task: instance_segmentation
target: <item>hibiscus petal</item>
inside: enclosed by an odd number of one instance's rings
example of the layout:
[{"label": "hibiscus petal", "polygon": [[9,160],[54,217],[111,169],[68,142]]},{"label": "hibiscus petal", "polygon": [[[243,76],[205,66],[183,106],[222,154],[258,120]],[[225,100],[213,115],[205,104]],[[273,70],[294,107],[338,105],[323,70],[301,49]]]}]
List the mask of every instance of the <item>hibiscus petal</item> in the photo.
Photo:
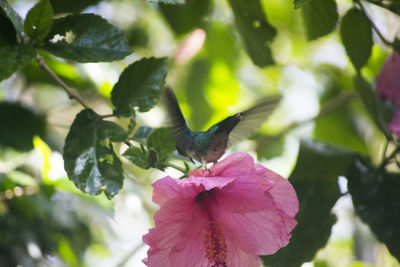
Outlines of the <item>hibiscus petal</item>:
[{"label": "hibiscus petal", "polygon": [[170,176],[166,176],[166,177],[160,179],[153,183],[153,188],[154,188],[152,200],[156,203],[160,205],[160,206],[164,204],[164,202],[171,198],[177,197],[181,196],[181,189],[175,179],[171,178]]},{"label": "hibiscus petal", "polygon": [[191,177],[189,178],[184,180],[184,183],[186,183],[200,187],[204,188],[204,190],[210,190],[214,188],[222,188],[232,182],[237,178],[233,177]]},{"label": "hibiscus petal", "polygon": [[230,254],[226,260],[227,266],[232,267],[244,267],[242,266],[251,267],[259,267],[261,263],[260,264],[260,260],[259,256],[247,253],[237,246],[233,244],[230,240],[227,240],[227,247]]},{"label": "hibiscus petal", "polygon": [[237,152],[227,157],[221,161],[216,163],[210,168],[210,172],[208,176],[223,176],[228,177],[237,176],[238,174],[242,175],[254,173],[254,160],[249,154],[241,152]]},{"label": "hibiscus petal", "polygon": [[285,225],[281,224],[282,220],[280,213],[276,211],[254,212],[241,214],[237,213],[221,212],[218,218],[224,218],[221,224],[222,231],[227,240],[231,240],[235,245],[248,253],[259,255],[266,255],[274,253],[280,248],[287,245],[291,236],[287,230]]},{"label": "hibiscus petal", "polygon": [[268,179],[273,181],[276,184],[268,191],[274,199],[275,204],[288,215],[294,217],[297,213],[299,208],[299,204],[298,200],[297,195],[293,187],[288,180],[282,177],[276,173],[270,170],[266,169],[266,173],[265,174]]},{"label": "hibiscus petal", "polygon": [[201,206],[197,204],[192,198],[176,198],[168,200],[154,216],[155,224],[155,228],[150,229],[149,233],[143,236],[143,241],[150,246],[148,253],[148,257],[144,262],[149,266],[160,267],[158,266],[169,267],[184,267],[191,266],[208,267],[208,261],[205,256],[205,249],[204,245],[205,235],[205,231],[208,221]]},{"label": "hibiscus petal", "polygon": [[[223,189],[216,193],[213,209],[213,213],[221,227],[224,236],[246,252],[257,255],[262,255],[274,253],[281,247],[287,245],[290,237],[290,232],[296,224],[295,220],[284,212],[276,203],[272,195],[267,190],[267,194],[263,191],[255,178],[251,179],[240,177],[229,187]],[[275,189],[274,186],[271,190]]]}]

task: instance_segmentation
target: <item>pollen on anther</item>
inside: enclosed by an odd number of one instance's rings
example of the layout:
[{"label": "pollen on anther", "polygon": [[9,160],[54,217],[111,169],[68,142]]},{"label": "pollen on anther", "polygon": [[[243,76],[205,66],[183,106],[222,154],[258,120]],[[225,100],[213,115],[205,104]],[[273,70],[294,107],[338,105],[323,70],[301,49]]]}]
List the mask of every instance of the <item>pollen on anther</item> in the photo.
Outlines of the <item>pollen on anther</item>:
[{"label": "pollen on anther", "polygon": [[205,237],[205,244],[206,256],[209,260],[212,267],[227,267],[226,261],[227,255],[227,248],[224,236],[222,235],[220,227],[216,223],[215,221],[210,221],[207,230]]}]

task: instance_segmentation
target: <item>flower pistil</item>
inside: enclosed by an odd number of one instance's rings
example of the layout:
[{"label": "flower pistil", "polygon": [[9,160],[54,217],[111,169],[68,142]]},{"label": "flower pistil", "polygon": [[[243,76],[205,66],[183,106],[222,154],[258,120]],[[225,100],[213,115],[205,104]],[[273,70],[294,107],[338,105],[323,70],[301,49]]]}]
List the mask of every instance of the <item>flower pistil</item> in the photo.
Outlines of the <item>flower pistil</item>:
[{"label": "flower pistil", "polygon": [[221,230],[217,223],[212,220],[209,224],[205,237],[205,246],[206,256],[209,260],[213,267],[227,267],[226,261],[227,255],[227,248],[224,236],[222,235]]}]

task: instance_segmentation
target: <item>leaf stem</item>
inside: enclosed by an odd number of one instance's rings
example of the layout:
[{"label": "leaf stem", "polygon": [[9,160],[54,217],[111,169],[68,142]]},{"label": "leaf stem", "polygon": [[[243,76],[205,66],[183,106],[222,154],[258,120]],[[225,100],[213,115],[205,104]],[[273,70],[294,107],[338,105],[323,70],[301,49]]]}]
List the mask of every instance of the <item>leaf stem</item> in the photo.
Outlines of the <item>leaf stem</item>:
[{"label": "leaf stem", "polygon": [[101,115],[101,118],[106,118],[115,116],[113,113],[111,114]]},{"label": "leaf stem", "polygon": [[370,0],[366,0],[366,1],[379,7],[384,8],[388,10],[397,15],[400,15],[400,9],[398,8],[396,8],[396,6],[393,2],[392,6],[391,4],[388,5],[383,3],[383,1]]},{"label": "leaf stem", "polygon": [[372,27],[379,37],[385,44],[394,48],[394,43],[387,40],[380,31],[377,27],[373,21],[370,17],[364,6],[361,1],[362,0],[354,0],[355,4],[356,2],[360,8],[370,22]]},{"label": "leaf stem", "polygon": [[385,168],[385,167],[389,162],[391,160],[396,157],[397,153],[400,151],[400,147],[396,147],[391,153],[388,157],[384,158],[385,159],[381,162],[380,167],[381,168]]},{"label": "leaf stem", "polygon": [[81,96],[76,93],[65,84],[62,80],[56,73],[51,70],[44,60],[42,56],[38,55],[37,54],[36,59],[36,60],[41,68],[47,72],[64,90],[68,95],[70,99],[73,99],[80,103],[83,107],[88,108],[90,108],[81,97]]},{"label": "leaf stem", "polygon": [[187,170],[171,162],[169,162],[165,164],[166,167],[170,167],[180,171],[185,174],[187,173]]}]

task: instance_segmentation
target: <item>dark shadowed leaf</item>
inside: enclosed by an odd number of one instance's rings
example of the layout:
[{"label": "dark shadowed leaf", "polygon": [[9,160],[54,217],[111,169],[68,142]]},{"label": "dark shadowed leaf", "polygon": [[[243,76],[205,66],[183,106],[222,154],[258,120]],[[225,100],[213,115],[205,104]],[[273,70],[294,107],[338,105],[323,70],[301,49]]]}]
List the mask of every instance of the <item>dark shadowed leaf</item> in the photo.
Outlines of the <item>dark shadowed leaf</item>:
[{"label": "dark shadowed leaf", "polygon": [[17,45],[19,44],[11,45],[0,42],[0,81],[5,79],[11,76],[15,72],[21,68],[29,64],[35,56],[36,51],[33,47],[26,45]]},{"label": "dark shadowed leaf", "polygon": [[112,103],[115,107],[115,113],[118,115],[124,115],[131,106],[138,107],[140,112],[145,112],[149,110],[157,103],[165,83],[165,79],[167,72],[167,58],[144,58],[133,63],[126,68],[120,76],[112,91],[111,96]]},{"label": "dark shadowed leaf", "polygon": [[16,31],[10,19],[3,14],[1,13],[1,9],[0,12],[0,26],[1,24],[0,31],[0,43],[16,44],[17,42],[17,38]]},{"label": "dark shadowed leaf", "polygon": [[392,255],[400,260],[400,229],[400,175],[398,174],[390,174],[381,169],[375,169],[369,161],[365,160],[356,160],[350,169],[347,175],[348,181],[348,188],[351,195],[357,213],[363,221],[369,225],[379,241],[385,243]]},{"label": "dark shadowed leaf", "polygon": [[146,27],[142,25],[134,24],[127,29],[124,29],[124,32],[130,46],[135,47],[144,47],[142,48],[148,47],[149,43],[150,35]]},{"label": "dark shadowed leaf", "polygon": [[133,138],[134,140],[139,142],[143,144],[146,144],[149,136],[153,133],[154,129],[150,127],[146,126],[142,126],[138,128],[134,134]]},{"label": "dark shadowed leaf", "polygon": [[35,135],[42,136],[45,131],[45,119],[35,114],[31,111],[16,103],[0,102],[0,123],[1,127],[0,134],[0,145],[24,151],[27,151],[33,149],[33,138]]},{"label": "dark shadowed leaf", "polygon": [[161,12],[175,33],[179,35],[187,33],[194,29],[202,26],[202,20],[205,15],[210,11],[211,0],[186,0],[184,5],[172,5],[161,0],[159,6]]},{"label": "dark shadowed leaf", "polygon": [[114,123],[109,121],[104,121],[90,109],[85,109],[77,115],[66,138],[63,155],[64,161],[64,166],[69,178],[74,182],[76,186],[86,193],[96,195],[104,191],[108,198],[112,198],[122,187],[123,179],[121,162],[115,153],[112,146],[111,141],[118,142],[124,141],[127,137],[126,133],[121,127]]},{"label": "dark shadowed leaf", "polygon": [[38,43],[42,42],[50,31],[52,27],[53,21],[52,16],[53,18],[53,13],[52,8],[48,0],[40,0],[34,7],[30,9],[26,17],[24,25],[24,29],[26,34],[30,37],[32,41],[37,41]]},{"label": "dark shadowed leaf", "polygon": [[[9,19],[12,23],[19,39],[22,40],[24,39],[24,27],[22,18],[18,15],[18,14],[11,6],[8,2],[7,0],[1,0],[0,3],[0,7],[4,12],[5,14]],[[2,25],[1,25],[2,27],[4,26]]]},{"label": "dark shadowed leaf", "polygon": [[104,19],[99,16],[92,14],[81,14],[77,15],[71,15],[60,18],[54,20],[53,28],[48,36],[49,39],[44,48],[57,56],[81,62],[91,62],[112,61],[122,59],[132,52],[128,45],[128,43],[120,29],[110,24]]},{"label": "dark shadowed leaf", "polygon": [[50,2],[53,8],[55,14],[62,13],[79,13],[86,8],[90,6],[98,4],[101,0],[71,0],[67,1],[63,0],[50,0]]},{"label": "dark shadowed leaf", "polygon": [[341,37],[348,56],[358,72],[365,65],[369,58],[371,53],[373,41],[372,38],[372,31],[370,22],[363,12],[355,8],[351,8],[341,20],[340,31]]},{"label": "dark shadowed leaf", "polygon": [[261,257],[265,265],[277,267],[295,267],[300,266],[304,262],[311,261],[318,249],[322,248],[326,243],[331,234],[331,228],[336,220],[335,216],[331,213],[331,209],[336,202],[340,195],[339,189],[337,183],[338,176],[345,174],[354,157],[354,156],[346,151],[337,149],[320,143],[312,143],[303,141],[300,146],[300,150],[295,168],[289,178],[296,191],[299,199],[300,207],[299,212],[296,217],[298,224],[292,232],[292,237],[288,246],[281,248],[278,252],[273,255]]},{"label": "dark shadowed leaf", "polygon": [[294,0],[293,4],[295,9],[297,9],[304,5],[305,4],[313,0]]},{"label": "dark shadowed leaf", "polygon": [[255,65],[263,67],[274,63],[269,45],[272,41],[276,34],[276,29],[268,23],[266,15],[263,11],[263,9],[259,0],[250,0],[246,1],[238,0],[229,0],[229,2],[234,14],[236,25],[245,45],[246,50]]},{"label": "dark shadowed leaf", "polygon": [[123,156],[131,162],[139,167],[144,169],[148,169],[150,167],[148,164],[146,157],[147,153],[146,151],[134,146],[130,146],[124,153]]},{"label": "dark shadowed leaf", "polygon": [[371,85],[366,81],[364,79],[361,75],[357,75],[354,82],[356,91],[360,97],[362,102],[370,116],[375,123],[378,128],[383,132],[388,139],[391,139],[392,137],[390,129],[388,128],[388,124],[391,119],[391,116],[389,111],[378,98],[376,93],[373,90]]},{"label": "dark shadowed leaf", "polygon": [[323,36],[333,31],[336,25],[338,18],[337,6],[335,0],[313,0],[302,4],[302,11],[305,24],[306,28],[307,38],[309,40],[313,40]]}]

